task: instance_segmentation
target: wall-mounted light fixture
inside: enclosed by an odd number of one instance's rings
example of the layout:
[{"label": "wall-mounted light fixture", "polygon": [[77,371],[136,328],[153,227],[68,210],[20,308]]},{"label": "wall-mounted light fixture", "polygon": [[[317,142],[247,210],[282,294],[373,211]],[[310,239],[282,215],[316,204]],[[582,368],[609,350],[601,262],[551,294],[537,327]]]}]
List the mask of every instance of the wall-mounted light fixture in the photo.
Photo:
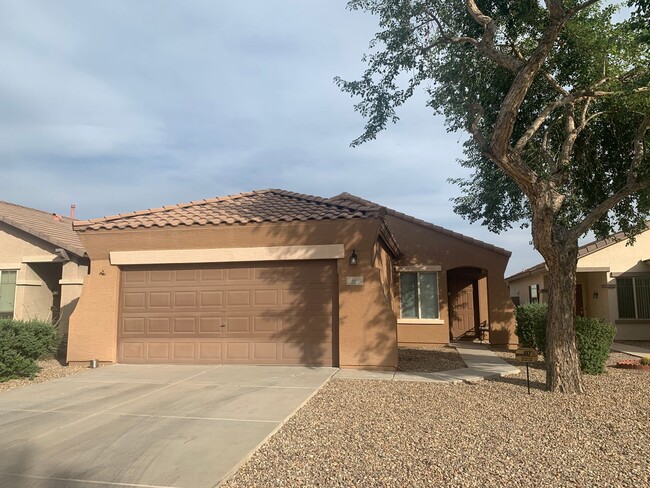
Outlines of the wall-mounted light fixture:
[{"label": "wall-mounted light fixture", "polygon": [[356,253],[356,249],[353,249],[351,256],[350,254],[349,263],[351,265],[357,265],[358,263],[358,257]]},{"label": "wall-mounted light fixture", "polygon": [[592,297],[593,295],[593,299],[598,299],[599,294],[598,291],[594,291]]}]

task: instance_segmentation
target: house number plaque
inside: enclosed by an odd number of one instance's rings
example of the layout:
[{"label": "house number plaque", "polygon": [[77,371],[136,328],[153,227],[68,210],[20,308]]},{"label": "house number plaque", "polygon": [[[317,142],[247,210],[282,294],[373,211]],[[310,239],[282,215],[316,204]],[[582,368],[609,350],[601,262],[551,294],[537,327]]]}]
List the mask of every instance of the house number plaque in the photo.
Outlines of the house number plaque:
[{"label": "house number plaque", "polygon": [[363,276],[350,276],[346,277],[346,285],[353,286],[361,286],[365,283],[364,282]]}]

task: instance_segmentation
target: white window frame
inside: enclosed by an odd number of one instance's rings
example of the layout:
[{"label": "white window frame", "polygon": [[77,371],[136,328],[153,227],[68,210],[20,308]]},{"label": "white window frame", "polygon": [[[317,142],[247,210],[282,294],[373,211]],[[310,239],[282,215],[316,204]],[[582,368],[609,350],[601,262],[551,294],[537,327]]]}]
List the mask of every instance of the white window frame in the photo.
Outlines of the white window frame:
[{"label": "white window frame", "polygon": [[[440,273],[437,271],[402,271],[400,274],[399,284],[400,288],[400,321],[415,321],[421,323],[437,323],[441,322],[440,315],[440,288],[439,277]],[[434,274],[435,276],[437,296],[435,297],[437,305],[437,317],[429,318],[422,318],[421,302],[420,298],[421,294],[419,276],[423,274]],[[417,311],[418,317],[402,317],[402,301],[401,278],[402,274],[413,274],[417,276],[416,282],[417,284]]]}]

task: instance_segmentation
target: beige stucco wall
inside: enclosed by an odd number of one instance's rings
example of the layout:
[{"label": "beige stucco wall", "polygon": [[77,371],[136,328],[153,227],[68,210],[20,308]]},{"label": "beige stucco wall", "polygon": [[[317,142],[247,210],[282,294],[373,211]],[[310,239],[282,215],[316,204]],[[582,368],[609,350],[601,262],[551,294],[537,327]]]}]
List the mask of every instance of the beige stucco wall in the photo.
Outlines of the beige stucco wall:
[{"label": "beige stucco wall", "polygon": [[[481,320],[487,320],[490,328],[490,343],[497,345],[516,344],[517,339],[514,333],[514,309],[504,277],[509,256],[468,241],[417,224],[393,215],[386,216],[389,226],[396,238],[403,254],[399,262],[399,266],[420,265],[442,266],[439,275],[440,318],[438,324],[429,324],[416,321],[400,319],[398,323],[398,336],[400,344],[449,344],[449,332],[450,328],[447,277],[447,272],[456,268],[469,267],[485,270],[487,276],[479,281],[479,313]],[[396,313],[399,314],[399,304],[395,304]],[[399,293],[395,292],[393,296],[398,297]],[[399,282],[396,278],[395,288]]]},{"label": "beige stucco wall", "polygon": [[591,293],[598,291],[599,297],[599,307],[597,312],[590,315],[597,316],[605,312],[606,318],[617,327],[616,340],[650,340],[650,320],[620,320],[618,314],[618,306],[616,292],[616,277],[622,275],[650,275],[650,266],[643,261],[650,258],[650,231],[647,231],[637,237],[634,245],[627,245],[627,241],[619,242],[580,259],[578,263],[578,269],[605,267],[609,268],[609,272],[600,273],[601,277],[598,289],[593,289]]},{"label": "beige stucco wall", "polygon": [[[650,320],[620,320],[618,316],[618,309],[616,287],[616,277],[623,275],[633,276],[644,275],[650,276],[650,266],[643,261],[650,259],[650,230],[636,237],[635,245],[628,245],[626,241],[622,241],[599,250],[579,259],[577,269],[577,283],[582,284],[585,315],[604,319],[616,326],[617,330],[616,340],[650,340]],[[511,297],[519,293],[523,304],[528,302],[528,285],[538,283],[542,286],[546,281],[547,277],[545,272],[521,278],[510,283]],[[542,302],[546,301],[547,295],[542,294]]]},{"label": "beige stucco wall", "polygon": [[[55,252],[56,247],[32,235],[0,222],[0,269],[15,269],[17,273],[17,281],[14,311],[14,318],[21,320],[37,319],[48,321],[52,319],[53,290],[61,293],[61,318],[60,323],[63,333],[67,330],[68,318],[81,292],[81,284],[88,268],[84,261],[73,255],[70,262],[65,263],[56,257]],[[59,279],[74,279],[75,284],[61,284]],[[48,258],[52,262],[45,262]]]},{"label": "beige stucco wall", "polygon": [[547,303],[548,294],[545,292],[541,293],[544,288],[544,273],[540,272],[540,273],[529,275],[509,284],[510,295],[512,298],[519,297],[519,305],[525,305],[530,303],[529,292],[529,287],[535,285],[539,285],[540,295],[540,303]]},{"label": "beige stucco wall", "polygon": [[[376,239],[380,223],[377,219],[358,220],[251,224],[247,225],[174,227],[81,232],[80,237],[91,259],[91,274],[87,277],[79,303],[71,318],[68,345],[68,361],[79,362],[96,359],[113,363],[116,359],[119,298],[120,268],[110,263],[109,252],[116,251],[238,248],[310,245],[344,244],[345,257],[337,260],[339,292],[339,361],[341,367],[357,367],[395,369],[397,362],[396,318],[384,296],[380,267],[376,267]],[[361,276],[364,282],[362,286],[346,285],[346,278],[350,276]],[[359,264],[354,266],[349,265],[349,256],[355,248]]]}]

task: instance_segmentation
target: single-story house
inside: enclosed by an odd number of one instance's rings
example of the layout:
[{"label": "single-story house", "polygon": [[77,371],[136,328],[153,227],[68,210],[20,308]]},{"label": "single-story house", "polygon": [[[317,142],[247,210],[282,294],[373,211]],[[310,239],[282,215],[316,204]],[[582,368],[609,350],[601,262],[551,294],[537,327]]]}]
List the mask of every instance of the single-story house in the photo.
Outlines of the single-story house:
[{"label": "single-story house", "polygon": [[[617,330],[615,340],[650,340],[650,227],[635,238],[635,242],[632,246],[622,232],[587,244],[580,247],[578,253],[576,295],[576,315],[601,318],[615,325]],[[548,273],[545,264],[541,263],[507,278],[512,299],[515,304],[548,303]]]},{"label": "single-story house", "polygon": [[80,296],[84,278],[88,272],[89,260],[82,244],[72,226],[73,219],[7,202],[0,201],[0,318],[13,318],[21,320],[37,319],[52,322],[59,325],[64,334],[67,330],[69,318]]},{"label": "single-story house", "polygon": [[90,257],[92,269],[71,322],[67,359],[72,363],[92,360],[126,363],[215,363],[300,364],[392,369],[397,365],[397,344],[447,344],[453,338],[476,338],[480,332],[493,344],[507,345],[515,341],[513,307],[504,278],[509,252],[345,193],[329,199],[278,190],[262,190],[73,223]]}]

